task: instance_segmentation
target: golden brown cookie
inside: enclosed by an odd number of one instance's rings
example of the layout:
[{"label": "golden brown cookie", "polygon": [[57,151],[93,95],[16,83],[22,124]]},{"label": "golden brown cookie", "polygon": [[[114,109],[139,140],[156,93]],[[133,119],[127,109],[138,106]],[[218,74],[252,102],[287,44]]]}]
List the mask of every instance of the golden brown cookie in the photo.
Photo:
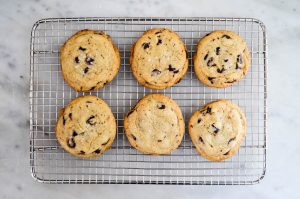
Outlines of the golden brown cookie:
[{"label": "golden brown cookie", "polygon": [[186,72],[188,68],[188,59],[185,45],[177,33],[167,29],[152,29],[145,32],[136,42],[132,47],[131,50],[130,62],[132,71],[134,76],[138,82],[149,88],[156,89],[164,89],[173,85],[177,83],[182,79]]},{"label": "golden brown cookie", "polygon": [[182,114],[180,109],[174,100],[168,97],[161,94],[149,94],[141,99],[132,109],[128,111],[125,117],[124,122],[125,133],[131,145],[141,152],[148,154],[167,154],[176,149],[180,144],[182,140],[184,133],[184,122]]},{"label": "golden brown cookie", "polygon": [[212,87],[221,88],[227,87],[233,84],[233,83],[241,80],[247,72],[250,65],[250,54],[248,50],[246,42],[237,34],[233,32],[224,30],[218,30],[212,32],[208,34],[200,40],[197,46],[197,51],[194,57],[194,69],[197,76],[199,80],[208,86]]},{"label": "golden brown cookie", "polygon": [[76,156],[86,158],[93,158],[97,157],[111,146],[114,140],[116,133],[116,122],[113,114],[110,108],[104,101],[97,97],[90,95],[79,97],[71,101],[66,107],[61,110],[56,126],[56,136],[59,142],[64,149],[70,153]]},{"label": "golden brown cookie", "polygon": [[103,87],[107,83],[113,80],[114,77],[116,76],[120,66],[120,56],[118,50],[113,43],[110,37],[103,32],[101,32],[90,30],[81,30],[68,39],[65,43],[61,48],[60,55],[61,66],[64,79],[74,90],[79,91],[91,91],[96,90]]},{"label": "golden brown cookie", "polygon": [[246,132],[246,119],[244,114],[239,107],[228,100],[218,100],[209,103],[205,105],[200,109],[198,111],[194,112],[189,121],[188,128],[191,139],[196,148],[200,155],[209,160],[215,161],[219,161],[224,160],[230,157],[237,151],[241,144],[245,136]]}]

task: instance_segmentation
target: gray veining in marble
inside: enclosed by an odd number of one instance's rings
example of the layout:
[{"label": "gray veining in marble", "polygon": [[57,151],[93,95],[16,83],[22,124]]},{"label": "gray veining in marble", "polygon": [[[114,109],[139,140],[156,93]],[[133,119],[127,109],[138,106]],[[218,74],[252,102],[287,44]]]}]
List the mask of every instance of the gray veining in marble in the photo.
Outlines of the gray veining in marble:
[{"label": "gray veining in marble", "polygon": [[[300,193],[298,189],[300,182],[300,174],[299,170],[300,158],[299,154],[300,148],[300,123],[299,118],[300,106],[299,99],[300,95],[299,82],[300,67],[297,60],[300,54],[300,0],[261,0],[247,1],[229,0],[225,1],[183,0],[135,0],[123,1],[119,0],[103,1],[98,0],[84,1],[51,1],[41,0],[27,1],[1,0],[0,9],[0,128],[0,198],[68,198],[166,198],[242,198],[300,198]],[[213,16],[236,17],[254,17],[262,20],[267,26],[269,48],[268,89],[268,104],[269,110],[268,133],[267,170],[266,178],[259,184],[252,186],[231,186],[227,187],[207,186],[159,186],[137,185],[51,185],[36,183],[30,176],[28,156],[29,142],[29,104],[28,100],[29,84],[29,43],[31,27],[36,20],[47,17],[80,17],[82,16],[159,16],[163,17],[182,16]]]}]

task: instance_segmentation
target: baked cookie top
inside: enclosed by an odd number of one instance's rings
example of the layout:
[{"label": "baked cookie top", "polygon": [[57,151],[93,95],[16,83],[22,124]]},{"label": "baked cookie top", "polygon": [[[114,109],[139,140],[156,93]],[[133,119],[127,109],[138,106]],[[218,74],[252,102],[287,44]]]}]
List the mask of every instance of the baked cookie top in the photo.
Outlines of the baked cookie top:
[{"label": "baked cookie top", "polygon": [[74,90],[79,91],[92,91],[103,87],[107,83],[113,80],[117,73],[119,69],[120,65],[120,57],[118,49],[114,45],[110,37],[103,32],[90,30],[81,30],[68,39],[65,43],[61,48],[60,55],[61,66],[64,79]]},{"label": "baked cookie top", "polygon": [[217,30],[208,34],[202,38],[199,42],[197,46],[197,51],[194,57],[194,69],[197,76],[200,81],[209,86],[218,88],[222,88],[227,87],[238,81],[242,79],[248,70],[250,63],[250,54],[248,50],[246,42],[237,34],[233,32],[224,30]]},{"label": "baked cookie top", "polygon": [[74,155],[79,157],[88,158],[97,157],[111,146],[114,140],[116,133],[116,122],[113,114],[110,108],[104,101],[97,97],[90,95],[79,97],[71,101],[66,107],[61,110],[56,126],[56,136],[59,142],[64,149]]},{"label": "baked cookie top", "polygon": [[188,129],[192,141],[200,155],[209,160],[215,161],[219,161],[224,160],[232,156],[237,150],[240,146],[245,136],[246,132],[246,119],[244,114],[238,106],[227,100],[218,100],[209,103],[205,105],[200,109],[194,113],[192,115],[189,121]]},{"label": "baked cookie top", "polygon": [[145,32],[136,42],[132,47],[131,50],[130,62],[132,71],[134,76],[138,82],[149,88],[156,89],[163,89],[171,86],[177,83],[182,79],[186,72],[188,68],[188,59],[185,45],[181,39],[178,34],[168,29],[152,29]]},{"label": "baked cookie top", "polygon": [[141,152],[148,154],[167,154],[176,149],[180,144],[182,140],[184,133],[184,122],[182,114],[180,109],[174,100],[168,97],[161,94],[149,94],[142,98],[132,109],[128,111],[125,117],[124,122],[125,133],[131,145]]}]

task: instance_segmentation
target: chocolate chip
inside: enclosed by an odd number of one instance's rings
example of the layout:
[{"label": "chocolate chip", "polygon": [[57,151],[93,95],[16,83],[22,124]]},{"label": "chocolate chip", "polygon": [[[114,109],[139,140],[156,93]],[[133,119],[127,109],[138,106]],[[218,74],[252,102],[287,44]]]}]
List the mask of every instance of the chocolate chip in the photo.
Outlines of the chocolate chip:
[{"label": "chocolate chip", "polygon": [[234,69],[238,69],[237,70],[242,68],[237,64],[239,63],[236,63],[236,68]]},{"label": "chocolate chip", "polygon": [[162,140],[157,140],[157,142],[162,142]]},{"label": "chocolate chip", "polygon": [[208,36],[212,33],[209,33],[204,36],[204,37]]},{"label": "chocolate chip", "polygon": [[179,70],[176,70],[172,72],[175,73],[175,74],[179,72]]},{"label": "chocolate chip", "polygon": [[85,74],[89,71],[89,67],[85,67],[87,68],[84,68],[84,72]]},{"label": "chocolate chip", "polygon": [[179,79],[176,83],[176,84],[180,83],[182,79]]},{"label": "chocolate chip", "polygon": [[198,125],[201,121],[201,118],[200,117],[197,121]]},{"label": "chocolate chip", "polygon": [[213,83],[213,79],[214,81],[215,77],[208,77],[208,79],[211,83],[212,85]]},{"label": "chocolate chip", "polygon": [[158,109],[165,109],[165,105],[161,103],[162,104],[159,104],[157,105]]},{"label": "chocolate chip", "polygon": [[173,68],[171,64],[169,64],[168,70],[171,71],[176,71],[176,68]]},{"label": "chocolate chip", "polygon": [[191,128],[193,128],[193,125],[190,125]]},{"label": "chocolate chip", "polygon": [[211,107],[207,107],[206,112],[207,113],[211,113]]},{"label": "chocolate chip", "polygon": [[215,135],[219,132],[219,130],[221,129],[217,128],[213,123],[212,126],[214,130],[213,131]]},{"label": "chocolate chip", "polygon": [[92,121],[95,117],[94,115],[93,115],[89,117],[87,121],[86,119],[86,123],[90,125],[94,125],[97,123]]},{"label": "chocolate chip", "polygon": [[70,148],[75,148],[76,144],[73,137],[72,137],[68,139],[67,144]]},{"label": "chocolate chip", "polygon": [[93,103],[90,101],[86,101],[86,103]]},{"label": "chocolate chip", "polygon": [[85,153],[85,152],[81,150],[79,154],[82,155],[86,154]]},{"label": "chocolate chip", "polygon": [[237,61],[239,64],[243,64],[243,59],[241,55],[239,54],[237,57]]},{"label": "chocolate chip", "polygon": [[80,63],[80,61],[78,57],[75,57],[75,61],[76,63]]},{"label": "chocolate chip", "polygon": [[69,113],[69,117],[71,121],[72,119],[72,113]]},{"label": "chocolate chip", "polygon": [[157,69],[155,69],[151,72],[151,76],[156,76],[162,73],[161,72],[161,71]]},{"label": "chocolate chip", "polygon": [[229,149],[229,151],[223,154],[224,155],[228,155],[230,151]]},{"label": "chocolate chip", "polygon": [[102,143],[102,146],[106,145],[110,140],[110,138],[104,143]]},{"label": "chocolate chip", "polygon": [[231,80],[233,81],[228,81],[225,83],[233,83],[237,81],[235,80]]},{"label": "chocolate chip", "polygon": [[158,45],[162,44],[162,41],[159,37],[157,44]]},{"label": "chocolate chip", "polygon": [[94,86],[90,88],[90,91],[95,89],[97,87],[95,86]]},{"label": "chocolate chip", "polygon": [[228,59],[224,59],[224,62],[228,62]]},{"label": "chocolate chip", "polygon": [[66,123],[66,120],[64,116],[63,117],[63,125],[67,124]]},{"label": "chocolate chip", "polygon": [[199,137],[199,141],[203,143],[204,144],[205,144],[201,136]]},{"label": "chocolate chip", "polygon": [[161,29],[160,31],[158,31],[154,34],[158,34],[162,32]]},{"label": "chocolate chip", "polygon": [[96,153],[98,154],[102,151],[100,149],[96,149],[93,153]]},{"label": "chocolate chip", "polygon": [[88,65],[92,65],[94,61],[94,59],[90,57],[86,57],[85,61]]},{"label": "chocolate chip", "polygon": [[217,47],[216,50],[216,55],[219,55],[220,53],[220,47]]},{"label": "chocolate chip", "polygon": [[214,66],[218,66],[215,64],[211,65]]},{"label": "chocolate chip", "polygon": [[149,44],[151,43],[143,43],[142,45],[144,49],[145,49],[149,48]]},{"label": "chocolate chip", "polygon": [[74,137],[78,135],[78,134],[74,129],[73,132],[72,136]]},{"label": "chocolate chip", "polygon": [[207,53],[204,57],[204,60],[206,60],[208,56],[208,55]]},{"label": "chocolate chip", "polygon": [[80,46],[79,49],[79,50],[84,51],[87,49]]},{"label": "chocolate chip", "polygon": [[136,142],[137,138],[132,134],[131,135],[132,137]]},{"label": "chocolate chip", "polygon": [[210,57],[208,61],[207,60],[207,65],[208,67],[212,66],[213,62],[213,57]]},{"label": "chocolate chip", "polygon": [[236,138],[237,137],[232,137],[234,138],[229,139],[228,144],[229,146],[230,142],[231,142],[235,140]]},{"label": "chocolate chip", "polygon": [[223,35],[222,38],[231,39],[231,37],[227,35]]},{"label": "chocolate chip", "polygon": [[219,69],[218,67],[217,72],[219,73],[223,73],[225,70],[225,68]]}]

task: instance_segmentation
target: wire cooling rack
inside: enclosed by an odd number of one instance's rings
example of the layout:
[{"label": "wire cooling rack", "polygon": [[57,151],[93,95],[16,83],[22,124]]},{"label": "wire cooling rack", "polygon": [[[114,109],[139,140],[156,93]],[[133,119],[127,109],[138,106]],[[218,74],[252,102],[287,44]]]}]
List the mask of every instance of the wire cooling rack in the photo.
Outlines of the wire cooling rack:
[{"label": "wire cooling rack", "polygon": [[[266,87],[267,76],[266,59],[267,48],[265,26],[259,20],[248,18],[61,18],[57,19],[43,19],[36,22],[33,27],[31,35],[30,72],[30,162],[32,175],[37,181],[49,183],[116,184],[196,184],[217,185],[250,184],[258,183],[265,176],[266,164]],[[154,156],[141,154],[130,146],[124,134],[123,123],[125,112],[147,93],[162,93],[173,98],[181,107],[186,123],[192,112],[211,100],[223,98],[231,100],[243,109],[247,118],[247,136],[237,153],[231,158],[222,162],[210,162],[199,156],[191,142],[186,129],[186,132],[180,147],[169,155]],[[54,129],[59,110],[77,96],[90,94],[97,95],[106,101],[112,109],[117,121],[118,132],[112,147],[97,159],[84,159],[74,157],[63,150],[57,142]],[[68,38],[76,32],[83,29],[102,30],[109,34],[121,52],[121,66],[117,77],[103,88],[95,92],[75,92],[63,81],[59,59],[59,49]],[[189,69],[184,79],[178,84],[172,87],[161,91],[148,89],[138,84],[131,74],[129,63],[130,47],[145,30],[152,28],[163,28],[169,28],[179,33],[187,47],[190,62]],[[205,86],[198,81],[193,71],[193,64],[192,60],[198,40],[206,34],[216,29],[223,29],[235,31],[245,39],[250,50],[252,61],[250,69],[243,80],[228,88],[218,89]]]}]

